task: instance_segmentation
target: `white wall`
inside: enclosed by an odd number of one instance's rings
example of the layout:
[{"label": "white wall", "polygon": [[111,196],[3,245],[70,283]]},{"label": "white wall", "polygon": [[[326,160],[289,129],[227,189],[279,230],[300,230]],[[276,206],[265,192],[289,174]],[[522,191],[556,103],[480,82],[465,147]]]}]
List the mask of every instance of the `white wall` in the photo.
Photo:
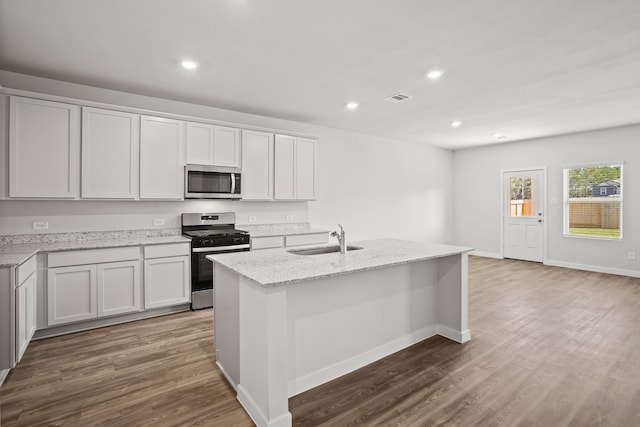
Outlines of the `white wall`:
[{"label": "white wall", "polygon": [[[454,152],[454,240],[457,244],[474,247],[478,251],[499,256],[501,252],[500,230],[501,182],[500,170],[507,169],[547,166],[548,170],[547,185],[547,264],[557,265],[630,275],[640,275],[640,170],[640,126],[623,127],[526,141],[502,144]],[[623,239],[614,241],[563,237],[563,168],[586,163],[625,161],[624,176]],[[627,259],[628,251],[635,251],[637,260],[633,261]],[[557,199],[558,203],[554,205],[548,202],[552,199]]]},{"label": "white wall", "polygon": [[165,218],[165,228],[179,228],[179,214],[183,212],[206,211],[236,211],[238,224],[248,223],[248,214],[258,216],[258,223],[285,223],[287,215],[294,215],[294,222],[310,221],[314,227],[333,229],[340,223],[344,225],[349,240],[389,237],[445,242],[451,239],[452,192],[451,179],[452,155],[450,151],[301,123],[114,91],[0,71],[0,83],[3,87],[144,109],[315,135],[320,138],[317,147],[317,202],[269,202],[193,201],[178,202],[122,201],[0,201],[0,234],[35,233],[31,228],[32,221],[49,221],[49,232],[56,232],[154,228],[153,218]]}]

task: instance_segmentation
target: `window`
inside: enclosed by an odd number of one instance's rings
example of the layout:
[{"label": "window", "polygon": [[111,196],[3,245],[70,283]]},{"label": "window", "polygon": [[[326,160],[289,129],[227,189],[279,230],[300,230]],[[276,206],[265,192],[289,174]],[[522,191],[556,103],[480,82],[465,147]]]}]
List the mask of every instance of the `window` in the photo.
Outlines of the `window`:
[{"label": "window", "polygon": [[616,239],[622,239],[622,207],[623,203],[622,190],[622,164],[614,164],[564,168],[564,232],[565,236]]}]

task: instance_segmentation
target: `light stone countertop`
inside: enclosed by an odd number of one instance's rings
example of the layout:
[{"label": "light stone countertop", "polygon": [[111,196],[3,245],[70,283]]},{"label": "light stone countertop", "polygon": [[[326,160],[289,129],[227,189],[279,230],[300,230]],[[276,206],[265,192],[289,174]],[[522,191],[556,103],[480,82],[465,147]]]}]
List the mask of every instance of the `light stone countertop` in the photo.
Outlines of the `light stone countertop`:
[{"label": "light stone countertop", "polygon": [[[316,255],[296,255],[282,248],[214,255],[208,255],[207,258],[224,266],[241,275],[266,287],[278,286],[332,276],[432,259],[469,252],[473,248],[390,239],[353,242],[346,242],[351,246],[359,246],[364,249],[349,252],[345,254],[335,253]],[[333,245],[322,245],[316,247],[335,246]]]},{"label": "light stone countertop", "polygon": [[[322,229],[309,228],[307,229],[283,229],[263,230],[249,231],[252,238],[268,237],[287,236],[297,235],[314,234],[329,234],[330,231]],[[243,229],[242,225],[237,228]]]},{"label": "light stone countertop", "polygon": [[79,238],[75,240],[60,240],[44,239],[44,241],[38,241],[35,239],[27,243],[8,243],[0,244],[0,267],[9,267],[16,266],[27,260],[32,256],[39,252],[47,252],[77,250],[106,248],[161,244],[189,242],[191,240],[181,235],[170,235],[148,236],[136,234],[129,235],[118,232],[111,234],[107,233],[103,233],[103,238],[89,238],[85,239]]}]

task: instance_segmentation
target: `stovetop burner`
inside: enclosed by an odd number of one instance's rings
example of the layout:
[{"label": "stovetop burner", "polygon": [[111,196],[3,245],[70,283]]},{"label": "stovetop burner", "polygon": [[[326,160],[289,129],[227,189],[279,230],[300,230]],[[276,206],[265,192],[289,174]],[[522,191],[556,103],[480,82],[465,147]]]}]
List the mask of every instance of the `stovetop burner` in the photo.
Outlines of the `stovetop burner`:
[{"label": "stovetop burner", "polygon": [[226,228],[224,229],[205,229],[199,230],[183,231],[183,234],[189,237],[197,238],[219,236],[237,236],[246,235],[249,233],[246,231],[233,228]]}]

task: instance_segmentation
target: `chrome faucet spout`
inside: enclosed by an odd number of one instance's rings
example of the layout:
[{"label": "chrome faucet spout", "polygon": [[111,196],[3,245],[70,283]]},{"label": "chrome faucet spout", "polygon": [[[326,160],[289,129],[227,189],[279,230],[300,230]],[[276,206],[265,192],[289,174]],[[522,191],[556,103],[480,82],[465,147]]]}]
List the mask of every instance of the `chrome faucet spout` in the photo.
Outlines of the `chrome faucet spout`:
[{"label": "chrome faucet spout", "polygon": [[345,232],[341,224],[338,224],[340,230],[339,234],[337,231],[332,231],[330,235],[333,237],[336,237],[339,243],[340,248],[340,252],[341,254],[345,254],[347,250],[347,248],[345,236]]}]

